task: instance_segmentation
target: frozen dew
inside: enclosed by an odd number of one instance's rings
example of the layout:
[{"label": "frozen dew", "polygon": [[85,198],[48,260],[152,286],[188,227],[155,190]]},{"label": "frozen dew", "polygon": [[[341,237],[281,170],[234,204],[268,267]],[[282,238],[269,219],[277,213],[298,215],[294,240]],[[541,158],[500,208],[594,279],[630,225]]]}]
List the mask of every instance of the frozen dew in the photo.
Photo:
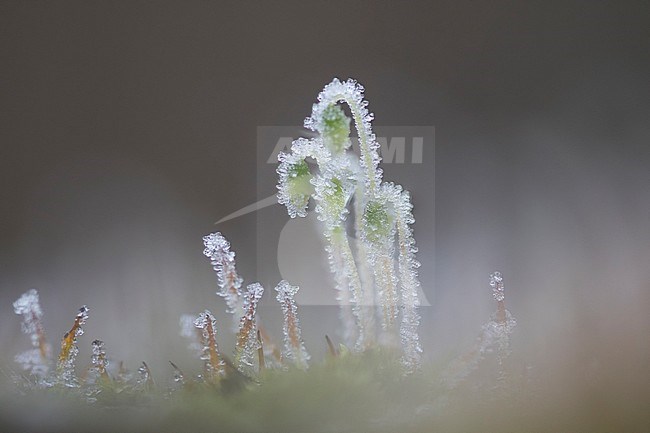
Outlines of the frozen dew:
[{"label": "frozen dew", "polygon": [[94,373],[101,377],[107,377],[107,372],[106,370],[109,363],[106,357],[106,352],[104,346],[104,342],[101,340],[94,340],[92,343],[92,355],[91,357],[92,369]]},{"label": "frozen dew", "polygon": [[219,379],[224,373],[224,363],[219,352],[216,337],[217,329],[215,316],[208,310],[206,310],[195,319],[194,324],[195,328],[201,331],[201,358],[204,362],[204,373],[207,380],[214,381]]},{"label": "frozen dew", "polygon": [[505,374],[503,367],[505,360],[510,356],[510,337],[516,325],[516,320],[505,307],[505,289],[502,274],[498,270],[490,274],[489,282],[493,291],[493,295],[497,303],[497,310],[489,323],[484,326],[484,332],[490,335],[496,347],[498,364],[500,369],[499,374],[502,378]]},{"label": "frozen dew", "polygon": [[185,376],[184,374],[177,365],[170,361],[170,363],[173,369],[173,379],[174,383],[175,383],[182,386],[185,385]]},{"label": "frozen dew", "polygon": [[284,340],[284,349],[282,353],[284,359],[289,362],[293,363],[296,367],[303,369],[307,369],[310,357],[304,346],[304,343],[301,336],[301,331],[299,321],[297,314],[297,305],[295,301],[295,296],[300,287],[290,285],[287,281],[283,280],[275,288],[277,293],[276,298],[282,308],[284,320],[283,330]]},{"label": "frozen dew", "polygon": [[79,310],[76,316],[76,319],[79,325],[75,330],[75,336],[80,336],[84,334],[84,330],[81,326],[85,324],[88,318],[89,309],[88,307],[84,305]]},{"label": "frozen dew", "polygon": [[230,250],[230,244],[220,232],[216,232],[208,235],[203,238],[205,248],[204,255],[208,257],[217,275],[217,281],[219,289],[216,293],[225,300],[228,307],[228,311],[233,314],[233,325],[239,321],[242,302],[240,293],[243,280],[236,272],[235,253]]},{"label": "frozen dew", "polygon": [[109,363],[107,359],[103,341],[99,340],[95,340],[91,343],[92,345],[91,366],[88,370],[88,375],[83,381],[83,387],[82,389],[88,403],[95,403],[99,394],[105,390],[104,386],[110,383],[110,378],[107,369]]},{"label": "frozen dew", "polygon": [[505,300],[505,294],[504,289],[503,278],[501,272],[497,271],[491,273],[489,277],[489,283],[493,290],[493,295],[495,300],[500,302]]},{"label": "frozen dew", "polygon": [[61,349],[57,364],[57,376],[59,382],[68,387],[77,387],[79,386],[75,371],[75,363],[79,350],[77,344],[77,338],[84,334],[83,325],[87,322],[89,309],[85,304],[79,310],[75,318],[74,323],[70,331],[65,334],[61,343]]},{"label": "frozen dew", "polygon": [[406,372],[412,372],[420,368],[422,348],[420,344],[418,331],[420,316],[417,310],[420,304],[418,293],[421,288],[417,269],[421,266],[415,257],[417,250],[411,227],[414,220],[412,213],[412,206],[409,193],[398,186],[394,186],[392,202],[395,210],[398,241],[398,267],[401,292],[402,312],[402,320],[400,328],[400,335],[404,353],[402,359]]},{"label": "frozen dew", "polygon": [[262,297],[264,290],[260,283],[254,283],[247,286],[244,296],[243,316],[241,318],[236,344],[236,350],[235,363],[238,369],[242,372],[250,372],[259,346],[259,342],[257,337],[256,313],[258,302]]},{"label": "frozen dew", "polygon": [[143,361],[138,369],[138,377],[136,381],[137,387],[138,389],[146,391],[151,391],[155,385],[151,371],[148,365]]},{"label": "frozen dew", "polygon": [[143,362],[139,368],[138,367],[139,381],[147,381],[149,378],[149,369],[147,368],[145,363]]},{"label": "frozen dew", "polygon": [[14,312],[23,318],[21,325],[22,332],[30,336],[31,343],[34,349],[28,350],[16,356],[15,361],[21,365],[22,369],[40,378],[44,378],[49,371],[49,361],[51,349],[47,342],[42,322],[43,313],[40,305],[38,292],[34,289],[30,289],[13,303]]}]

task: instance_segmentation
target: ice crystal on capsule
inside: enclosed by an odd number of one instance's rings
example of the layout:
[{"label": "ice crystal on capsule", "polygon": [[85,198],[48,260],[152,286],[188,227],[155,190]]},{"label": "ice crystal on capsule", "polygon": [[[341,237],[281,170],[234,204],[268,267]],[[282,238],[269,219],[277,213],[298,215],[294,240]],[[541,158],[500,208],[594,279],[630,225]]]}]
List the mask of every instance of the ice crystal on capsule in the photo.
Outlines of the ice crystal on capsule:
[{"label": "ice crystal on capsule", "polygon": [[290,153],[281,152],[278,156],[279,164],[277,171],[279,176],[278,191],[277,195],[279,203],[286,206],[291,218],[300,217],[305,217],[308,204],[314,188],[311,184],[312,176],[307,161],[308,157],[314,160],[319,164],[325,164],[330,158],[330,153],[323,147],[322,140],[299,138],[292,143],[291,149]]},{"label": "ice crystal on capsule", "polygon": [[295,296],[300,287],[290,285],[287,281],[283,280],[275,288],[277,293],[276,298],[282,308],[284,319],[283,331],[284,337],[284,348],[282,354],[284,359],[292,363],[299,368],[306,369],[308,366],[308,361],[310,357],[305,348],[302,340],[299,320],[297,314],[297,306],[295,300]]}]

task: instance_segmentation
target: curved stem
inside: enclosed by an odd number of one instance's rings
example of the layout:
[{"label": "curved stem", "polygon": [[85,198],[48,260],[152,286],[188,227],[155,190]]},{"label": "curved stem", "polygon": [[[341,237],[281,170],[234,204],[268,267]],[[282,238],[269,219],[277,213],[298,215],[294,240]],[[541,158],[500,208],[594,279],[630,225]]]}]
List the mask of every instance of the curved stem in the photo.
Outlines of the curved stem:
[{"label": "curved stem", "polygon": [[367,102],[363,98],[363,88],[355,80],[350,79],[343,83],[335,79],[325,87],[318,97],[319,102],[314,105],[311,118],[306,119],[305,126],[313,130],[317,130],[323,111],[327,106],[340,102],[347,104],[350,108],[359,138],[361,164],[364,168],[368,192],[373,196],[381,182],[381,170],[377,169],[380,158],[378,152],[379,144],[377,143],[370,124],[374,117],[366,109]]}]

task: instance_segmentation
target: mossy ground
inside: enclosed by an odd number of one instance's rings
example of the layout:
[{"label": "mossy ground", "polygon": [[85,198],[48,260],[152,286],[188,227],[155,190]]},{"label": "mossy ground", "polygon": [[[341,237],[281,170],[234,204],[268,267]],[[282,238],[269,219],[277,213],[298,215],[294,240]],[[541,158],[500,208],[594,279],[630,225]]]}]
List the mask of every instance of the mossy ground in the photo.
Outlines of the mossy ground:
[{"label": "mossy ground", "polygon": [[[562,396],[559,387],[529,383],[515,378],[498,391],[489,371],[479,371],[451,393],[440,384],[441,365],[427,364],[421,372],[404,377],[396,355],[385,350],[331,358],[312,365],[309,370],[268,370],[254,381],[245,381],[238,377],[227,378],[218,386],[190,382],[172,393],[159,377],[158,385],[152,390],[136,390],[108,384],[97,396],[97,402],[90,404],[73,391],[56,388],[6,393],[0,397],[0,414],[3,431],[73,432],[421,432],[534,432],[583,431],[587,432],[642,431],[649,419],[639,402],[618,401],[615,395],[607,396],[606,390],[594,388],[591,399],[582,399],[573,391]],[[600,402],[601,410],[594,406],[594,402]]]}]

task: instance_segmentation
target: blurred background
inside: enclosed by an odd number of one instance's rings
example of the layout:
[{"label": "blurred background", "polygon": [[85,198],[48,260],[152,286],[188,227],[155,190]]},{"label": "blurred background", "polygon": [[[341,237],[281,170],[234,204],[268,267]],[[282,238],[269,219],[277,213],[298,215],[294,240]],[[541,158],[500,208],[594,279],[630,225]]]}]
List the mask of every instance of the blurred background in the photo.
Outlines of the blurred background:
[{"label": "blurred background", "polygon": [[[6,1],[0,2],[0,207],[0,365],[16,369],[12,356],[30,345],[10,304],[30,287],[40,290],[46,330],[55,350],[81,304],[90,306],[90,317],[81,344],[80,364],[88,362],[92,338],[104,339],[109,356],[135,368],[143,359],[165,376],[169,358],[191,370],[200,366],[178,333],[178,316],[209,308],[222,318],[226,307],[215,295],[215,276],[202,252],[201,236],[219,229],[231,240],[245,282],[266,281],[256,265],[255,213],[215,226],[217,220],[257,200],[256,133],[259,125],[300,125],[321,87],[335,77],[353,77],[363,83],[378,125],[434,125],[436,131],[435,194],[414,196],[416,221],[418,204],[435,200],[435,221],[417,221],[414,231],[435,230],[434,244],[419,245],[427,279],[421,282],[432,306],[423,308],[422,337],[426,356],[435,362],[468,349],[494,307],[486,277],[496,268],[505,275],[508,307],[519,322],[515,347],[542,376],[556,370],[558,379],[610,377],[609,385],[628,397],[650,377],[650,121],[650,8],[647,2],[245,2],[38,2]],[[337,312],[332,306],[300,309],[308,349],[318,358],[325,350],[323,334],[339,335]],[[261,313],[270,332],[280,339],[281,313],[268,305]],[[224,329],[222,346],[230,351],[233,339]]]}]

